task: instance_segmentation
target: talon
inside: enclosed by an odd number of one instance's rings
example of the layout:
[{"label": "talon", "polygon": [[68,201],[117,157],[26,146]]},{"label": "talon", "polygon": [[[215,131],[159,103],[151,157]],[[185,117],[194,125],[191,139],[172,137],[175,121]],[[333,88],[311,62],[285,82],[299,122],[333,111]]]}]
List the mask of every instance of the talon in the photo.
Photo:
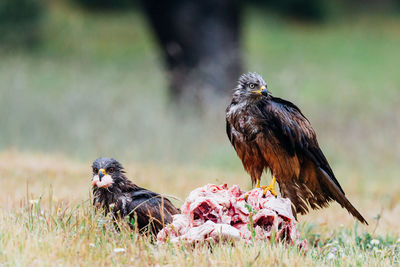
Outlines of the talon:
[{"label": "talon", "polygon": [[277,192],[276,194],[274,187],[268,186],[267,185],[264,189],[264,193],[263,193],[264,195],[269,191],[272,195],[276,197],[277,196]]},{"label": "talon", "polygon": [[270,193],[275,196],[276,198],[277,194],[275,191],[275,185],[276,179],[274,176],[273,178],[270,185],[261,187],[263,190],[264,188],[264,196],[268,191],[272,192]]}]

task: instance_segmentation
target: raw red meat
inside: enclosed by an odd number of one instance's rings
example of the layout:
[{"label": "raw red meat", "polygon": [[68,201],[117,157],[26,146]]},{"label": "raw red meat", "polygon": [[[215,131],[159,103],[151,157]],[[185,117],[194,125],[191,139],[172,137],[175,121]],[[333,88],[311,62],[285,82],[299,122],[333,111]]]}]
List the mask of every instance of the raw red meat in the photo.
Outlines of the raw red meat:
[{"label": "raw red meat", "polygon": [[293,244],[299,237],[291,207],[291,203],[289,199],[278,197],[274,197],[269,191],[264,197],[262,188],[255,188],[247,193],[247,199],[245,199],[245,192],[240,189],[236,184],[229,188],[225,185],[219,185],[209,184],[192,191],[187,198],[181,208],[182,214],[173,215],[173,222],[160,231],[157,237],[159,243],[163,243],[168,241],[175,243],[182,241],[189,243],[194,243],[198,241],[208,240],[235,239],[235,240],[242,239],[246,241],[255,240],[266,240],[271,238],[271,233],[274,232],[276,240],[284,240],[289,243]]}]

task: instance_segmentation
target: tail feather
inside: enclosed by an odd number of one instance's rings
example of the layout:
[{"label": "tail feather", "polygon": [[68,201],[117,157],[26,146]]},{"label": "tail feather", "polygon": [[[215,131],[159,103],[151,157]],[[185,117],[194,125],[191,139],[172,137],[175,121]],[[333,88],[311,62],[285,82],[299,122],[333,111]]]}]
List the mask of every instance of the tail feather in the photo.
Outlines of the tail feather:
[{"label": "tail feather", "polygon": [[368,223],[352,204],[350,202],[342,191],[334,182],[326,172],[321,168],[318,169],[322,172],[321,173],[320,178],[322,178],[321,181],[328,189],[331,195],[332,199],[336,200],[342,207],[347,209],[349,213],[353,215],[356,218],[362,223],[368,225]]}]

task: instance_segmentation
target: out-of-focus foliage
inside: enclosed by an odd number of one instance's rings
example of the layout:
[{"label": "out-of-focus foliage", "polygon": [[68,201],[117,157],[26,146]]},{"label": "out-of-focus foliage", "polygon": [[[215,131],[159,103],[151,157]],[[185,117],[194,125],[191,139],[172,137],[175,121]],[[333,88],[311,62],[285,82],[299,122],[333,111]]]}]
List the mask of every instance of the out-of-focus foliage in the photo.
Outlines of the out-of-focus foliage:
[{"label": "out-of-focus foliage", "polygon": [[123,10],[127,8],[132,8],[135,4],[138,1],[132,0],[72,0],[80,4],[84,7],[88,9],[95,10],[103,10],[101,11],[110,10]]},{"label": "out-of-focus foliage", "polygon": [[[326,1],[312,0],[250,0],[248,1],[240,1],[242,6],[253,5],[273,10],[278,12],[283,15],[296,18],[319,21],[325,17],[329,8]],[[72,0],[91,10],[115,10],[128,8],[134,6],[140,2],[139,0]],[[179,1],[185,6],[185,1]],[[234,4],[235,0],[230,2]]]},{"label": "out-of-focus foliage", "polygon": [[400,11],[400,0],[338,0],[334,1],[324,0],[249,0],[244,3],[266,9],[267,10],[274,11],[285,17],[315,22],[321,22],[331,18],[339,17],[352,13],[393,13],[393,11]]},{"label": "out-of-focus foliage", "polygon": [[[283,16],[297,19],[317,22],[321,22],[329,17],[336,16],[343,13],[358,11],[377,12],[375,11],[386,12],[393,12],[393,10],[400,10],[400,0],[338,0],[334,1],[324,0],[254,0],[238,1],[242,3],[242,6],[254,6],[278,13]],[[94,10],[122,10],[134,7],[138,5],[141,0],[70,0],[76,2],[89,9]],[[180,1],[183,3],[186,1]]]},{"label": "out-of-focus foliage", "polygon": [[329,7],[325,1],[315,0],[282,0],[278,1],[274,0],[252,0],[248,2],[253,4],[264,8],[271,9],[277,12],[282,15],[298,19],[308,20],[315,21],[320,21],[324,19],[328,13]]},{"label": "out-of-focus foliage", "polygon": [[391,12],[395,11],[400,11],[400,0],[348,0],[350,1],[340,0],[341,4],[346,7],[350,10],[354,11],[355,10],[371,12],[393,13]]},{"label": "out-of-focus foliage", "polygon": [[43,1],[39,0],[0,0],[0,41],[3,46],[21,45],[30,47],[38,43],[40,39],[42,22],[45,11],[45,7]]}]

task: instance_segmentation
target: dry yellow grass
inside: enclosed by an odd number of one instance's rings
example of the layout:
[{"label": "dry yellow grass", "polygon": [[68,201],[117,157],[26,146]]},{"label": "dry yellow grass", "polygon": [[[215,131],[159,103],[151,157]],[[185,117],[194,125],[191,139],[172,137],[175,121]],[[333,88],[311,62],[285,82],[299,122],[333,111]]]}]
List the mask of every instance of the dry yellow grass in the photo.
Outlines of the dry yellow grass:
[{"label": "dry yellow grass", "polygon": [[[389,200],[379,201],[390,189],[390,185],[379,189],[366,186],[361,190],[349,183],[344,183],[344,187],[349,197],[359,208],[370,223],[370,227],[358,226],[357,235],[353,230],[354,219],[337,205],[299,218],[302,237],[312,241],[317,238],[321,239],[319,247],[310,249],[307,253],[300,252],[294,247],[286,247],[280,244],[259,243],[248,245],[239,242],[234,245],[201,246],[195,249],[173,247],[169,245],[160,248],[143,237],[124,228],[120,233],[116,233],[99,215],[95,215],[90,204],[90,162],[75,162],[58,155],[29,154],[12,151],[0,152],[0,167],[2,190],[0,197],[0,263],[7,265],[27,265],[42,266],[65,265],[187,265],[219,265],[223,266],[270,265],[298,266],[327,264],[362,265],[386,265],[399,263],[399,233],[400,207],[397,196],[387,194]],[[249,186],[249,180],[244,171],[209,170],[193,167],[185,167],[150,164],[137,164],[130,162],[126,166],[129,177],[136,183],[147,188],[183,199],[193,188],[209,183],[236,183],[245,188]],[[382,212],[378,227],[375,231],[376,222],[373,218],[381,209],[384,203],[389,203]],[[378,240],[379,244],[371,243],[372,237]],[[175,204],[180,205],[180,201],[175,199]],[[361,234],[367,231],[371,236]]]}]

